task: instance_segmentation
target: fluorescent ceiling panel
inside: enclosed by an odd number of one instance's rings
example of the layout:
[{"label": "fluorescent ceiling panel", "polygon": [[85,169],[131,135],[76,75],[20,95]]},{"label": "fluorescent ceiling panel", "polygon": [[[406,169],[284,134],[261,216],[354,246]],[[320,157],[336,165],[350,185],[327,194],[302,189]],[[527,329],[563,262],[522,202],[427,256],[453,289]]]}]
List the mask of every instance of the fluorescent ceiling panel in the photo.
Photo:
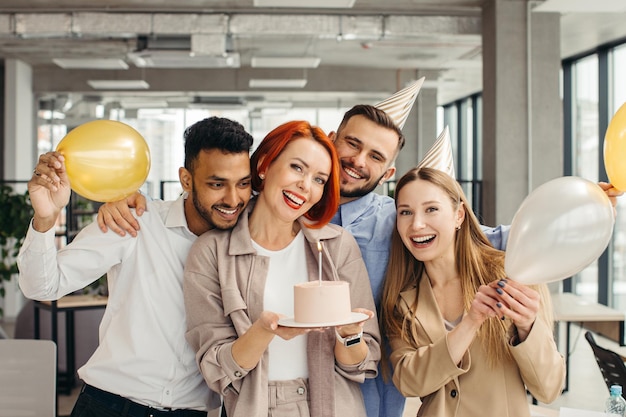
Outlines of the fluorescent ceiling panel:
[{"label": "fluorescent ceiling panel", "polygon": [[254,7],[277,7],[300,8],[351,8],[354,6],[355,0],[316,0],[312,1],[294,0],[254,0]]},{"label": "fluorescent ceiling panel", "polygon": [[148,89],[149,85],[146,81],[142,80],[88,80],[87,82],[91,87],[95,89],[108,90],[125,90],[144,89]]},{"label": "fluorescent ceiling panel", "polygon": [[317,57],[260,57],[254,56],[251,60],[251,66],[254,68],[317,68],[321,62],[321,58]]},{"label": "fluorescent ceiling panel", "polygon": [[307,80],[305,79],[249,79],[249,87],[252,88],[302,88],[306,86]]},{"label": "fluorescent ceiling panel", "polygon": [[100,59],[95,58],[93,59],[72,59],[54,58],[52,61],[58,66],[64,69],[108,69],[112,70],[127,69],[129,68],[128,64],[124,61],[120,59],[108,59],[104,58]]},{"label": "fluorescent ceiling panel", "polygon": [[120,106],[124,109],[130,109],[153,108],[168,108],[168,103],[166,100],[160,99],[151,100],[147,99],[139,100],[132,100],[134,99],[124,100],[124,99],[120,101]]},{"label": "fluorescent ceiling panel", "polygon": [[236,68],[240,68],[240,58],[239,53],[234,52],[218,56],[196,55],[194,56],[190,55],[190,51],[172,50],[146,50],[144,51],[129,53],[128,57],[138,68]]},{"label": "fluorescent ceiling panel", "polygon": [[622,0],[596,0],[592,1],[586,0],[547,0],[534,8],[533,11],[546,12],[575,13],[591,13],[626,12],[626,1]]}]

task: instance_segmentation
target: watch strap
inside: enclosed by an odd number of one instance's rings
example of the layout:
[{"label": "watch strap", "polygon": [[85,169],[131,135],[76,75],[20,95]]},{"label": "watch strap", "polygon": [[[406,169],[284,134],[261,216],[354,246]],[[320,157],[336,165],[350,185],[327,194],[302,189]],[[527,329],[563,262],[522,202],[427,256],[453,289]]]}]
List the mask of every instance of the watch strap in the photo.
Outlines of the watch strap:
[{"label": "watch strap", "polygon": [[335,328],[335,333],[337,341],[338,341],[346,347],[351,347],[360,343],[363,335],[363,331],[362,330],[357,334],[351,335],[344,337],[343,338]]}]

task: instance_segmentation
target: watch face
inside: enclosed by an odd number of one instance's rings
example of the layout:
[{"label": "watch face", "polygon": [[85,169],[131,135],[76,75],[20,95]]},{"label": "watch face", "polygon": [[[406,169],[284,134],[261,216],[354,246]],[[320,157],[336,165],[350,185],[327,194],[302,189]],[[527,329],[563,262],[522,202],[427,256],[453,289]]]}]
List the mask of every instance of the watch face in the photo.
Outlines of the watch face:
[{"label": "watch face", "polygon": [[361,339],[361,335],[355,335],[345,340],[345,346],[348,347],[355,345],[360,343]]}]

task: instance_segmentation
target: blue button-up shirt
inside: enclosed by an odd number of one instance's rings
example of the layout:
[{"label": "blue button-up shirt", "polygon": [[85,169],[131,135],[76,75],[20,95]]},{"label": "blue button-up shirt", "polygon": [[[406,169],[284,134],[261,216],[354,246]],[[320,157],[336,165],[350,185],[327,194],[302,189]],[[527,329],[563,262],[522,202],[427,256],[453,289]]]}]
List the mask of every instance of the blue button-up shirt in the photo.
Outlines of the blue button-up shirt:
[{"label": "blue button-up shirt", "polygon": [[[355,238],[361,250],[368,273],[377,310],[380,306],[382,286],[388,264],[392,232],[395,227],[396,212],[394,199],[372,192],[360,198],[341,205],[330,223],[339,225],[349,231]],[[404,409],[405,399],[391,382],[385,383],[380,372],[375,380],[367,379],[361,386],[365,402],[368,417],[401,417]],[[482,227],[491,242],[496,248],[504,250],[508,237],[509,226],[499,226],[495,228]]]}]

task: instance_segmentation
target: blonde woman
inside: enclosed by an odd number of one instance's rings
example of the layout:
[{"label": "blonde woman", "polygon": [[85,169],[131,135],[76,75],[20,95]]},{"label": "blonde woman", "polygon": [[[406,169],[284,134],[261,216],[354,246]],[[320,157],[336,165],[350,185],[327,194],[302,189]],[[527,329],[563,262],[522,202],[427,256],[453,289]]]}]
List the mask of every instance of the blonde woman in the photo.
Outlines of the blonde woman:
[{"label": "blonde woman", "polygon": [[491,246],[469,206],[458,183],[446,173],[430,168],[415,168],[398,180],[396,189],[397,227],[393,234],[390,260],[383,291],[381,329],[389,338],[392,352],[389,358],[394,369],[393,382],[406,397],[420,397],[422,402],[417,416],[479,416],[483,417],[530,416],[527,390],[541,402],[549,403],[559,396],[564,382],[565,365],[553,339],[550,297],[546,285],[528,286],[507,279],[504,270],[504,253]]}]

